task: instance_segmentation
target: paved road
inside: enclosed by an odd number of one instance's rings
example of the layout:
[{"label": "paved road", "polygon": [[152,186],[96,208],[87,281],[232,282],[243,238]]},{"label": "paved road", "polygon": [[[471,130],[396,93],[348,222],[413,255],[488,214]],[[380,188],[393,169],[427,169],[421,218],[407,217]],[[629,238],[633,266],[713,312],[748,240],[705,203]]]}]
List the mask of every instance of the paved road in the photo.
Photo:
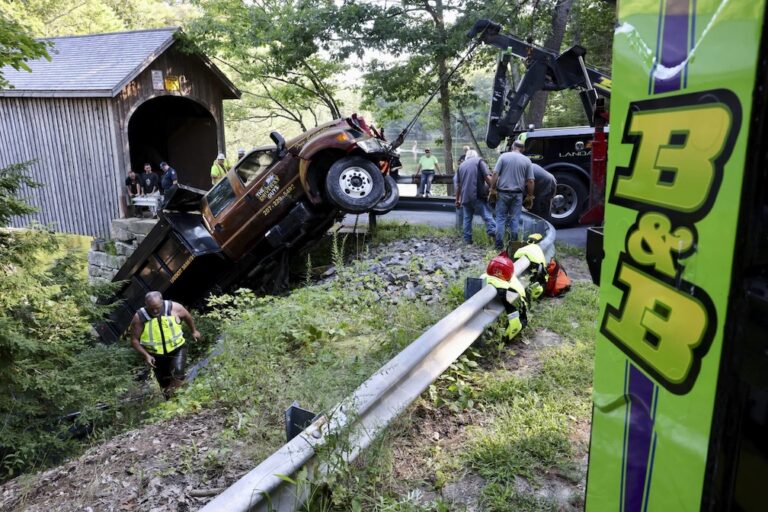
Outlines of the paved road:
[{"label": "paved road", "polygon": [[[433,212],[403,211],[396,210],[378,218],[381,220],[431,225],[436,227],[447,228],[456,226],[456,218],[455,214],[449,213]],[[581,247],[585,247],[586,243],[586,228],[582,226],[577,227],[557,230],[557,240],[573,246]],[[355,224],[355,216],[348,215],[344,220],[344,224],[351,226]],[[368,220],[367,215],[360,215],[358,221],[358,225],[367,225]],[[476,215],[473,223],[481,225],[483,221]]]}]

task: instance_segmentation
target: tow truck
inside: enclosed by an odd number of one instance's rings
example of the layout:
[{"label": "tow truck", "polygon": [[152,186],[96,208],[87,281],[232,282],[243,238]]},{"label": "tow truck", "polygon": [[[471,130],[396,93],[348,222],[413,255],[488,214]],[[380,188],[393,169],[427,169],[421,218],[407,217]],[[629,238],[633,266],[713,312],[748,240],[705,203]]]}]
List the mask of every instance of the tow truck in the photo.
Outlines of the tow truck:
[{"label": "tow truck", "polygon": [[[519,122],[525,109],[536,92],[577,89],[590,127],[565,129],[537,130],[527,133],[526,149],[540,165],[553,174],[558,182],[557,194],[563,197],[563,201],[553,209],[550,221],[557,227],[565,227],[574,223],[581,215],[585,207],[589,208],[582,221],[586,223],[599,223],[602,217],[601,191],[604,184],[607,116],[604,99],[611,96],[611,81],[610,76],[585,64],[586,49],[577,44],[561,54],[538,46],[511,35],[502,33],[501,25],[485,19],[476,22],[466,36],[501,50],[494,78],[485,142],[489,148],[496,148],[505,139],[509,141],[522,132]],[[512,56],[525,59],[526,70],[517,88],[511,88],[508,79],[509,64]]]}]

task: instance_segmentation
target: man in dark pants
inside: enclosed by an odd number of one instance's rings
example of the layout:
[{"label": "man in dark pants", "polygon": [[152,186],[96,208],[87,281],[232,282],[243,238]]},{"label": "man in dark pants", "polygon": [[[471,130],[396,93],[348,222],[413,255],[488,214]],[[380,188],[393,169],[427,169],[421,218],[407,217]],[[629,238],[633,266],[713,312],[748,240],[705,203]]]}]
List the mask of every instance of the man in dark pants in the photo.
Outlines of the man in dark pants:
[{"label": "man in dark pants", "polygon": [[556,191],[557,182],[554,176],[537,164],[532,164],[532,168],[535,180],[534,191],[534,196],[533,207],[528,211],[545,219],[549,219],[551,207],[551,203]]},{"label": "man in dark pants", "polygon": [[181,304],[163,299],[161,292],[148,292],[145,297],[145,306],[136,312],[131,323],[131,346],[143,356],[146,363],[154,369],[154,373],[166,399],[170,398],[178,387],[183,384],[185,377],[184,371],[187,349],[180,322],[185,322],[191,331],[192,337],[197,341],[201,336],[190,313]]},{"label": "man in dark pants", "polygon": [[167,202],[169,197],[178,185],[178,176],[177,171],[164,161],[159,164],[163,172],[163,173],[160,179],[160,187],[161,193],[165,196],[164,200]]},{"label": "man in dark pants", "polygon": [[490,177],[487,165],[478,155],[476,151],[470,149],[466,152],[464,161],[459,167],[456,177],[456,208],[462,208],[463,220],[463,233],[464,243],[472,244],[472,222],[475,214],[479,214],[485,223],[487,236],[492,239],[495,235],[496,226],[487,202],[488,190],[487,186],[490,182]]},{"label": "man in dark pants", "polygon": [[[506,229],[510,229],[510,241],[516,241],[518,237],[518,228],[520,221],[523,203],[532,206],[534,189],[534,178],[530,159],[522,154],[525,144],[516,140],[512,146],[512,150],[501,155],[497,161],[492,178],[492,188],[495,188],[498,194],[496,205],[496,248],[500,250],[504,247],[504,237]],[[523,198],[524,192],[526,195],[524,202]]]}]

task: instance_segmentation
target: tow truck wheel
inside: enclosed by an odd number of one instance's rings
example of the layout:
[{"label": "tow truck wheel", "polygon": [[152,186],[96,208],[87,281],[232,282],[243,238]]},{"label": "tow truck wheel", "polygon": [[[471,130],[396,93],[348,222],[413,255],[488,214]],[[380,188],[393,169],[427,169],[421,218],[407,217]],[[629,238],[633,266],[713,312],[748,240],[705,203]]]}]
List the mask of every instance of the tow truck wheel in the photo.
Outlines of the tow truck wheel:
[{"label": "tow truck wheel", "polygon": [[396,180],[389,175],[384,177],[385,187],[385,192],[384,196],[372,209],[373,212],[379,215],[385,214],[391,211],[397,204],[399,200],[399,189]]},{"label": "tow truck wheel", "polygon": [[354,156],[340,159],[331,166],[326,178],[326,191],[331,202],[342,210],[353,213],[361,213],[372,209],[384,196],[385,188],[384,179],[378,166],[365,158]]},{"label": "tow truck wheel", "polygon": [[562,204],[556,207],[552,207],[550,215],[550,222],[557,228],[570,226],[577,222],[582,210],[582,207],[587,198],[587,189],[583,182],[573,175],[560,172],[553,172],[557,182],[556,195],[562,195],[563,199]]}]

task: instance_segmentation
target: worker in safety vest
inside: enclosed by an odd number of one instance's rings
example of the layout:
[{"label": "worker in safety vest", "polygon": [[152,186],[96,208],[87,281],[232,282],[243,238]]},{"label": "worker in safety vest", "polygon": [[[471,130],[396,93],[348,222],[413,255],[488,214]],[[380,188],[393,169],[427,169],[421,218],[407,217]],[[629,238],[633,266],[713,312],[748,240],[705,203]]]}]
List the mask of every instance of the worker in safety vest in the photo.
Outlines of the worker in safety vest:
[{"label": "worker in safety vest", "polygon": [[527,302],[526,292],[521,282],[514,274],[514,263],[509,257],[506,252],[502,252],[491,260],[488,265],[486,271],[481,277],[485,283],[494,286],[505,307],[508,322],[505,333],[506,337],[511,339],[519,333],[527,323]]},{"label": "worker in safety vest", "polygon": [[170,398],[175,390],[183,384],[185,377],[184,370],[186,359],[187,347],[182,330],[181,321],[185,322],[191,331],[193,339],[199,340],[201,336],[190,313],[181,304],[168,300],[163,300],[161,292],[148,292],[145,297],[145,306],[136,312],[131,323],[131,346],[143,356],[147,364],[153,368],[155,376],[166,398]]},{"label": "worker in safety vest", "polygon": [[530,273],[529,285],[526,289],[527,295],[532,300],[536,300],[543,294],[548,278],[546,257],[542,249],[537,243],[543,238],[539,233],[532,233],[528,238],[525,245],[517,250],[514,254],[514,259],[516,260],[522,257],[526,257],[530,263],[529,269]]},{"label": "worker in safety vest", "polygon": [[212,184],[215,185],[225,177],[231,165],[226,159],[224,153],[219,153],[216,160],[213,162],[210,173],[211,175]]}]

